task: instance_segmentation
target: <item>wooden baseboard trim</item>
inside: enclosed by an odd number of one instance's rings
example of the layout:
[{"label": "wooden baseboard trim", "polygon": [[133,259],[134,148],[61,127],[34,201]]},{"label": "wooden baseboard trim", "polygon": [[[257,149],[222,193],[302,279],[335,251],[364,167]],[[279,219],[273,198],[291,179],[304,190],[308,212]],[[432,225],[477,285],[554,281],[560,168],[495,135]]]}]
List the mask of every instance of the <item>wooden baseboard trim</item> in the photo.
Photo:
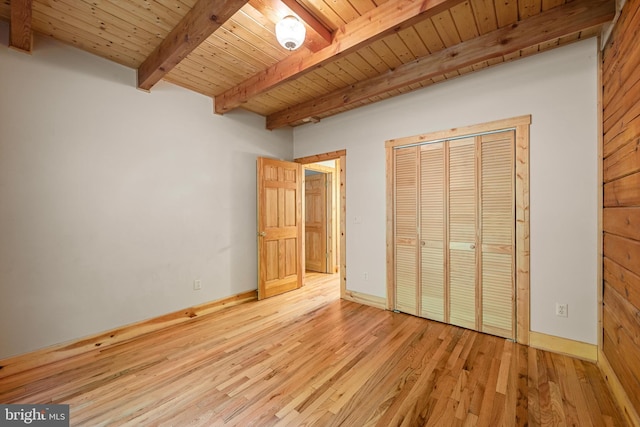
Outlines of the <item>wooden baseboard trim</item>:
[{"label": "wooden baseboard trim", "polygon": [[346,290],[345,294],[342,297],[343,299],[354,302],[382,309],[386,309],[386,299],[384,298],[357,292],[355,291]]},{"label": "wooden baseboard trim", "polygon": [[605,355],[602,351],[599,351],[597,364],[604,379],[615,400],[625,417],[630,426],[640,427],[640,417],[635,409],[623,387]]},{"label": "wooden baseboard trim", "polygon": [[574,357],[591,362],[597,362],[598,358],[598,349],[596,344],[591,344],[564,338],[549,335],[538,332],[530,331],[529,344],[532,347]]},{"label": "wooden baseboard trim", "polygon": [[102,349],[113,344],[120,343],[171,326],[222,310],[222,309],[257,300],[257,291],[253,290],[218,300],[191,307],[154,318],[138,322],[108,331],[60,344],[55,345],[28,353],[7,358],[0,361],[0,378],[2,378],[67,358],[80,355],[98,349]]}]

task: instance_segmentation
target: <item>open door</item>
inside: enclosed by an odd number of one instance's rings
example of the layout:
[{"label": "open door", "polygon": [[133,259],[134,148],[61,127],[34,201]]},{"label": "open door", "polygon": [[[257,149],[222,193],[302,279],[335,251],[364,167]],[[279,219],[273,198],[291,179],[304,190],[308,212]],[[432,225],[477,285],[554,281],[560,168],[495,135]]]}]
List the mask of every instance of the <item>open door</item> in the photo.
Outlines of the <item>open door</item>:
[{"label": "open door", "polygon": [[302,287],[304,271],[304,255],[302,213],[302,166],[296,163],[258,157],[257,171],[258,255],[258,299],[263,299]]},{"label": "open door", "polygon": [[327,242],[328,240],[328,226],[329,218],[327,214],[327,205],[330,187],[329,186],[331,175],[320,172],[308,171],[305,177],[305,230],[306,270],[323,273],[327,273],[327,267],[329,255]]}]

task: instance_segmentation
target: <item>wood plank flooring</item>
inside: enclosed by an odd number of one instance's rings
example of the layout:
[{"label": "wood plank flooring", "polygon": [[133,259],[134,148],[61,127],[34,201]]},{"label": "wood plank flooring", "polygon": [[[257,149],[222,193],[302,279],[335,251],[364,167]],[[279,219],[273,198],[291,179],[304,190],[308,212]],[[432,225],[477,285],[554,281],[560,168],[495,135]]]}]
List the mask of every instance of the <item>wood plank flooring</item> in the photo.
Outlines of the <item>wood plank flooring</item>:
[{"label": "wood plank flooring", "polygon": [[234,307],[128,341],[0,379],[0,403],[70,403],[71,425],[94,426],[112,425],[135,426],[459,426],[625,426],[623,420],[595,364],[525,347],[499,338],[339,299],[338,276],[310,274],[304,288],[273,298]]}]

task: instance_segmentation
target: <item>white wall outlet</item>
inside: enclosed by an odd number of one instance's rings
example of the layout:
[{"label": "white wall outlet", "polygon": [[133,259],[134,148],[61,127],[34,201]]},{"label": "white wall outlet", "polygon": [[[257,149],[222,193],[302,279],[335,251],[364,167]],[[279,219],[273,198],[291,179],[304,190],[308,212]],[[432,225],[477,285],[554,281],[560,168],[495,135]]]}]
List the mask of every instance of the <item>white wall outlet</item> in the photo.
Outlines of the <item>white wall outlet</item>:
[{"label": "white wall outlet", "polygon": [[366,281],[368,280],[368,274],[369,273],[365,272],[363,274],[363,280]]},{"label": "white wall outlet", "polygon": [[195,279],[193,283],[193,289],[196,290],[201,290],[202,288],[202,283],[200,279]]},{"label": "white wall outlet", "polygon": [[556,316],[561,317],[568,317],[568,304],[566,304],[556,303]]}]

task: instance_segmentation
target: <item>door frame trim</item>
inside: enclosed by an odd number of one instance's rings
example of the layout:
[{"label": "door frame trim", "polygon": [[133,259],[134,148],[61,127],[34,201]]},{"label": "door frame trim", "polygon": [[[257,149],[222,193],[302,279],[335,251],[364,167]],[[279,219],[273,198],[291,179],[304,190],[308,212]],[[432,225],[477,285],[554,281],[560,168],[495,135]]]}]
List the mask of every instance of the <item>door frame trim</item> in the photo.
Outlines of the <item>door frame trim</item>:
[{"label": "door frame trim", "polygon": [[386,156],[386,193],[387,283],[387,309],[394,309],[395,294],[394,211],[394,179],[393,150],[398,147],[421,144],[471,135],[513,129],[515,133],[515,192],[516,214],[516,270],[515,274],[516,300],[516,341],[525,345],[529,345],[530,317],[530,229],[529,168],[529,151],[531,114],[517,117],[412,136],[388,140],[385,144]]},{"label": "door frame trim", "polygon": [[339,216],[340,232],[339,230],[340,262],[339,270],[340,278],[340,297],[345,299],[347,286],[346,279],[346,158],[347,150],[340,150],[293,159],[296,163],[305,164],[316,163],[329,160],[339,160],[339,170],[340,190],[339,195],[340,205]]}]

